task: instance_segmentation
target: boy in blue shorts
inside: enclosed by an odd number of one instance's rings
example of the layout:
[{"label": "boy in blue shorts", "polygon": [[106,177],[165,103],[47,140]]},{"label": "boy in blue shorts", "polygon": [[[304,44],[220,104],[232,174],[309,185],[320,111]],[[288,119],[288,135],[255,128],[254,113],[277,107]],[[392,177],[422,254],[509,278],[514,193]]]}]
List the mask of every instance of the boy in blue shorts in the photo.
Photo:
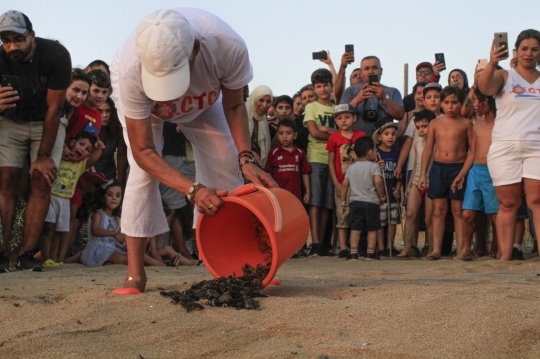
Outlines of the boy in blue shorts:
[{"label": "boy in blue shorts", "polygon": [[334,196],[334,188],[328,166],[328,153],[325,147],[330,136],[337,131],[333,116],[335,106],[331,103],[332,87],[332,73],[326,69],[319,69],[313,72],[311,79],[317,99],[316,101],[306,105],[303,124],[309,131],[307,156],[312,170],[310,174],[311,192],[311,199],[309,209],[309,218],[312,240],[310,256],[325,255],[322,245],[322,237],[325,231],[329,215],[329,211],[335,209]]},{"label": "boy in blue shorts", "polygon": [[473,128],[473,136],[470,151],[470,155],[462,169],[452,184],[452,191],[462,190],[467,175],[467,183],[463,205],[463,246],[458,249],[456,260],[471,261],[471,246],[473,231],[473,224],[477,212],[484,212],[491,215],[494,223],[499,206],[492,180],[487,165],[487,156],[491,144],[492,132],[496,115],[495,99],[491,96],[485,96],[478,89],[474,89],[475,93],[474,105],[477,115],[482,119],[476,123]]},{"label": "boy in blue shorts", "polygon": [[[347,260],[358,260],[358,247],[360,240],[361,231],[367,231],[367,249],[366,260],[380,259],[375,251],[377,239],[377,231],[381,229],[380,213],[380,204],[384,203],[386,199],[381,171],[379,165],[372,161],[376,161],[377,153],[374,142],[370,137],[362,137],[354,142],[354,151],[357,157],[357,161],[349,167],[345,175],[341,189],[341,201],[342,213],[349,207],[350,215],[350,227],[351,231],[350,240],[351,249]],[[350,185],[351,190],[350,199],[350,204],[347,198],[347,193]]]},{"label": "boy in blue shorts", "polygon": [[[465,186],[452,190],[452,183],[461,172],[468,157],[468,149],[472,142],[472,125],[471,121],[460,116],[460,112],[465,96],[462,90],[455,86],[447,86],[441,93],[441,105],[445,115],[434,120],[430,123],[421,164],[421,176],[419,182],[419,189],[428,188],[428,197],[433,199],[433,247],[423,260],[437,260],[441,258],[442,242],[445,229],[445,219],[448,207],[447,200],[451,199],[451,207],[455,224],[456,240],[458,249],[463,247],[462,216],[462,209],[465,190]],[[433,156],[434,161],[429,174],[429,189],[427,183],[426,176],[428,167]]]}]

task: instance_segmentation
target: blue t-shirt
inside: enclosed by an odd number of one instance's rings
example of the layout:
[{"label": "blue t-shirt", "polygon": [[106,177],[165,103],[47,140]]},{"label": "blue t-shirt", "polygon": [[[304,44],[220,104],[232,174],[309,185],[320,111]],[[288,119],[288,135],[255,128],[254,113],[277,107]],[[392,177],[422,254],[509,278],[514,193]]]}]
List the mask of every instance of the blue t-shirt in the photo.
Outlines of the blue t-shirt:
[{"label": "blue t-shirt", "polygon": [[377,150],[381,159],[385,161],[385,168],[383,176],[386,186],[387,194],[390,199],[390,203],[398,203],[393,194],[393,191],[398,181],[394,176],[394,171],[397,165],[398,160],[399,156],[399,151],[397,146],[393,146],[389,152],[384,151],[377,147]]},{"label": "blue t-shirt", "polygon": [[[361,102],[357,105],[356,110],[357,119],[353,126],[353,129],[365,132],[368,136],[372,136],[375,130],[374,126],[376,122],[388,116],[386,109],[381,100],[379,100],[374,94],[371,98]],[[348,104],[357,96],[364,84],[361,84],[353,86],[347,88],[341,98],[341,104]],[[401,94],[396,88],[388,87],[384,85],[381,85],[385,91],[387,97],[397,104],[403,107],[403,102]],[[378,113],[378,117],[373,121],[368,121],[363,119],[362,116],[365,107],[367,109],[372,109]]]}]

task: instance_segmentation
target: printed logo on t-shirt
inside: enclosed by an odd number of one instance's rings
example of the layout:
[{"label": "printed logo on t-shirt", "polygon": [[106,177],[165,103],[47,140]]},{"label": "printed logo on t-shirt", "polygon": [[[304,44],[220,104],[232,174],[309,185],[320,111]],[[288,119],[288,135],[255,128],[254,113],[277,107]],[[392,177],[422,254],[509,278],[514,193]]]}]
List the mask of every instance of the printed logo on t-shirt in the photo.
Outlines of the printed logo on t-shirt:
[{"label": "printed logo on t-shirt", "polygon": [[152,114],[157,117],[163,120],[172,120],[170,119],[181,117],[190,113],[203,110],[213,105],[217,100],[220,92],[213,90],[208,93],[204,92],[199,95],[193,96],[187,94],[180,98],[171,101],[155,102],[155,103],[152,109]]},{"label": "printed logo on t-shirt", "polygon": [[515,94],[516,99],[520,98],[521,99],[525,99],[540,100],[540,88],[527,87],[522,86],[519,84],[515,85],[511,85],[513,90],[509,92]]},{"label": "printed logo on t-shirt", "polygon": [[279,161],[283,159],[283,156],[278,156],[277,159]]},{"label": "printed logo on t-shirt", "polygon": [[350,144],[342,144],[339,149],[339,154],[341,161],[342,173],[344,174],[348,171],[349,166],[356,162],[357,158],[355,153],[353,149],[353,145],[352,143]]}]

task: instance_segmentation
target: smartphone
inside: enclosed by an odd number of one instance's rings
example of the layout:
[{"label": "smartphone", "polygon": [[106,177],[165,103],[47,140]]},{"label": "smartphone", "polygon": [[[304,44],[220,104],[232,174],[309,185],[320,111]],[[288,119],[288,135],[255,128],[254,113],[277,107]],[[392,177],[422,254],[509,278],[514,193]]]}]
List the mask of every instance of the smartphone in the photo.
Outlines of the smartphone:
[{"label": "smartphone", "polygon": [[19,100],[22,96],[21,95],[21,88],[19,79],[17,76],[9,75],[2,75],[2,79],[1,84],[2,87],[10,87],[18,92]]},{"label": "smartphone", "polygon": [[347,44],[349,45],[345,45],[345,52],[350,52],[354,54],[354,45],[352,44]]},{"label": "smartphone", "polygon": [[369,73],[368,78],[369,85],[373,85],[372,84],[379,81],[378,76],[377,74],[370,74]]},{"label": "smartphone", "polygon": [[507,51],[505,55],[502,59],[506,59],[509,57],[508,38],[507,33],[505,32],[499,32],[494,34],[495,42],[495,47],[497,48],[503,46],[504,46]]},{"label": "smartphone", "polygon": [[327,58],[327,52],[325,51],[320,51],[318,52],[313,52],[313,60],[326,60]]},{"label": "smartphone", "polygon": [[477,68],[478,70],[482,70],[486,68],[487,66],[487,59],[479,59],[478,61]]},{"label": "smartphone", "polygon": [[445,70],[446,69],[446,65],[445,60],[444,53],[436,53],[435,55],[435,59],[436,63],[437,61],[444,64],[445,65],[443,69],[441,70]]}]

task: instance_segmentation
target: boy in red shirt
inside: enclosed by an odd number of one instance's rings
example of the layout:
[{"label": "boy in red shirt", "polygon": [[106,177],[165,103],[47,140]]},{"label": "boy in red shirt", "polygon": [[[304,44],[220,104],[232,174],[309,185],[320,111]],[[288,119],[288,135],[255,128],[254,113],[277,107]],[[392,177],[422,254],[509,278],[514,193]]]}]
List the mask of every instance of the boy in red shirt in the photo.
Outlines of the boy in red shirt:
[{"label": "boy in red shirt", "polygon": [[[297,136],[297,131],[295,122],[290,119],[285,119],[280,121],[277,127],[277,135],[279,142],[279,146],[272,149],[269,153],[265,168],[265,171],[269,172],[280,187],[289,191],[295,195],[299,200],[305,204],[309,204],[311,195],[309,175],[311,168],[307,160],[306,154],[303,150],[298,148],[293,143]],[[301,183],[303,183],[305,190],[304,196],[302,197]]]},{"label": "boy in red shirt", "polygon": [[[363,131],[353,130],[352,126],[356,120],[355,108],[348,104],[341,104],[336,106],[333,114],[334,120],[339,130],[330,136],[327,143],[326,149],[329,153],[329,170],[335,189],[335,200],[337,209],[341,208],[341,187],[348,167],[357,160],[354,150],[354,142],[359,138],[367,135]],[[347,258],[348,254],[346,242],[349,225],[349,210],[347,206],[345,212],[336,209],[337,224],[340,249],[339,258]],[[350,187],[345,200],[348,204],[350,197]]]}]

